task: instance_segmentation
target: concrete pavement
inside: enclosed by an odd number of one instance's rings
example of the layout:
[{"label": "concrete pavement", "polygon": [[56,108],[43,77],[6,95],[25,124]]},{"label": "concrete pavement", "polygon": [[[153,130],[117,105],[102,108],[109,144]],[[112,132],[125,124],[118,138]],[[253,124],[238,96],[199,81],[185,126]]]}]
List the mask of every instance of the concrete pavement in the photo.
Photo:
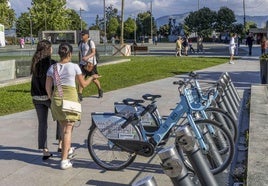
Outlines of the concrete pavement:
[{"label": "concrete pavement", "polygon": [[[160,161],[157,155],[149,158],[138,156],[134,163],[127,168],[121,171],[106,171],[98,167],[92,160],[87,149],[87,141],[88,129],[90,125],[90,112],[113,112],[113,102],[120,101],[125,98],[139,98],[146,93],[161,94],[162,96],[157,103],[162,115],[166,115],[170,113],[170,109],[175,107],[176,103],[179,101],[177,87],[172,84],[173,81],[183,77],[185,75],[181,75],[142,84],[104,93],[104,97],[100,100],[95,96],[91,96],[84,99],[82,103],[83,111],[81,126],[74,128],[72,140],[72,146],[76,147],[77,156],[74,160],[74,168],[64,171],[59,168],[60,154],[56,152],[57,148],[57,142],[55,139],[56,123],[52,121],[50,114],[49,117],[48,140],[49,150],[55,155],[47,161],[42,161],[42,153],[37,148],[37,119],[35,110],[31,110],[23,112],[0,117],[0,186],[7,186],[21,185],[34,186],[43,185],[68,186],[78,185],[117,186],[121,186],[130,185],[134,182],[143,178],[148,175],[153,175],[156,181],[159,186],[171,186],[172,184],[168,177],[164,174],[160,165]],[[260,84],[259,71],[259,61],[257,57],[253,57],[236,60],[234,66],[227,63],[198,71],[201,80],[216,81],[223,72],[229,72],[232,79],[239,92],[251,87],[251,84]],[[227,180],[219,185],[228,185]]]}]

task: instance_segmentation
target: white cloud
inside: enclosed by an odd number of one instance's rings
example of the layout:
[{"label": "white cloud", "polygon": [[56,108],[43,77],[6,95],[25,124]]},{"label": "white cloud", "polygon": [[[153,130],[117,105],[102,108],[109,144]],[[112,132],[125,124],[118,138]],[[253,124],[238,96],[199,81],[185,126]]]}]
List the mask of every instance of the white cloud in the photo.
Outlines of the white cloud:
[{"label": "white cloud", "polygon": [[[268,0],[196,0],[192,1],[188,0],[152,0],[153,4],[153,15],[156,19],[162,16],[169,15],[178,14],[197,10],[199,3],[199,8],[206,7],[216,11],[219,10],[220,7],[225,6],[231,9],[238,15],[244,15],[243,6],[243,2],[245,2],[245,9],[246,15],[256,16],[259,15],[267,15],[268,13],[266,7],[268,7]],[[67,0],[67,6],[77,11],[81,8],[88,11],[91,18],[95,18],[97,14],[102,15],[103,13],[103,0]],[[150,10],[150,4],[151,0],[125,0],[125,17],[128,17],[129,15]],[[15,9],[17,16],[19,16],[21,12],[27,11],[27,7],[30,7],[31,0],[10,0],[12,8]],[[106,6],[113,5],[113,7],[118,9],[121,13],[121,0],[106,0]]]}]

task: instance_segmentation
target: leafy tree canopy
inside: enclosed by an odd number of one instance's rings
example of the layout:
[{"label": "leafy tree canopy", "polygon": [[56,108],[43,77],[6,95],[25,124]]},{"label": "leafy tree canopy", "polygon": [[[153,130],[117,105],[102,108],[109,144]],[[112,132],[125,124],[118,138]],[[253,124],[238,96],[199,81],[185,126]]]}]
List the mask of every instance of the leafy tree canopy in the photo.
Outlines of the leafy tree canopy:
[{"label": "leafy tree canopy", "polygon": [[6,0],[0,0],[0,23],[4,25],[6,29],[9,29],[13,27],[15,20],[16,22],[15,11],[9,6],[8,5],[8,1]]}]

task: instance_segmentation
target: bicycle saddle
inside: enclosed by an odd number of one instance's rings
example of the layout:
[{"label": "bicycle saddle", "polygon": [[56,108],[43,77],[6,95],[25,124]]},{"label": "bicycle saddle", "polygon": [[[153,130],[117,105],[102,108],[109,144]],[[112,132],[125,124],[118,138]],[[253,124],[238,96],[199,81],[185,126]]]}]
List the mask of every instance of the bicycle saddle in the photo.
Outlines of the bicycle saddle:
[{"label": "bicycle saddle", "polygon": [[189,74],[189,76],[195,79],[198,78],[198,74],[195,72],[191,71]]},{"label": "bicycle saddle", "polygon": [[146,94],[145,94],[141,97],[146,100],[151,100],[152,101],[156,99],[156,98],[160,98],[162,96],[160,95]]},{"label": "bicycle saddle", "polygon": [[144,103],[144,100],[135,99],[129,98],[127,98],[123,100],[123,103],[127,105],[133,105],[131,106],[135,105],[133,106],[140,104],[140,103]]}]

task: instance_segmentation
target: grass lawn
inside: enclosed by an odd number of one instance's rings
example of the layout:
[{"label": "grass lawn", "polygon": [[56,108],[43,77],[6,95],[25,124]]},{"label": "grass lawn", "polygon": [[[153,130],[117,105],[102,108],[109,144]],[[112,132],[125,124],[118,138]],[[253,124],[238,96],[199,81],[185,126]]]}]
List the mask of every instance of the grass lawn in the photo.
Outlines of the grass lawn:
[{"label": "grass lawn", "polygon": [[[98,67],[98,70],[102,78],[100,79],[103,90],[106,92],[122,88],[147,82],[165,78],[170,77],[181,74],[196,70],[202,69],[224,63],[229,59],[225,58],[207,58],[185,57],[176,58],[173,56],[134,56],[130,57],[124,57],[132,60],[131,61],[117,64],[113,64],[101,66]],[[0,95],[1,99],[0,104],[0,116],[9,114],[28,110],[33,109],[33,106],[30,93],[30,83],[26,83],[17,85],[0,88]],[[97,90],[94,84],[93,84],[88,87],[84,89],[83,94],[87,96],[97,94]],[[102,60],[109,61],[108,57]]]}]

